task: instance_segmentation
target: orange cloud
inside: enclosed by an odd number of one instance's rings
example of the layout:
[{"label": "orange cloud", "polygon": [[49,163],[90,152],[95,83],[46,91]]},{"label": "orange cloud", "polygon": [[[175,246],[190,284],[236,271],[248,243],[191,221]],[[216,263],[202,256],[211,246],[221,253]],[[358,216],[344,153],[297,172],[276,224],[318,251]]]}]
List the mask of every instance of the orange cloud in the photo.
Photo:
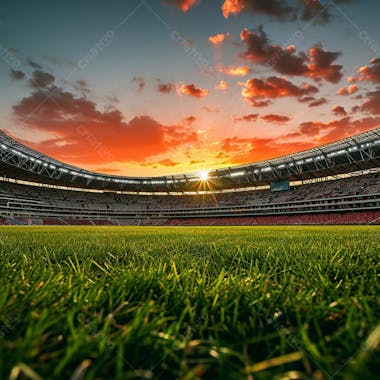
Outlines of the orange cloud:
[{"label": "orange cloud", "polygon": [[358,91],[358,87],[354,84],[351,85],[347,87],[343,87],[341,88],[337,91],[337,95],[341,95],[344,96],[352,94]]},{"label": "orange cloud", "polygon": [[360,109],[365,112],[368,112],[375,115],[380,115],[380,89],[367,93],[368,98],[363,104]]},{"label": "orange cloud", "polygon": [[228,37],[229,39],[230,33],[225,33],[227,34],[217,34],[213,36],[211,36],[207,39],[215,46],[222,44]]},{"label": "orange cloud", "polygon": [[305,84],[298,86],[283,78],[273,76],[263,80],[255,78],[249,80],[245,83],[245,87],[242,91],[242,94],[252,106],[264,106],[263,102],[267,102],[274,98],[287,97],[295,97],[299,98],[303,96],[313,94],[319,91],[317,87],[307,84]]},{"label": "orange cloud", "polygon": [[228,89],[228,83],[222,80],[215,86],[216,91],[217,90],[219,90],[224,91]]},{"label": "orange cloud", "polygon": [[242,1],[240,0],[225,0],[222,6],[222,11],[223,15],[226,19],[229,18],[230,15],[235,15],[239,13],[244,9],[244,5]]},{"label": "orange cloud", "polygon": [[26,127],[37,134],[43,132],[43,135],[51,135],[52,137],[36,143],[32,142],[25,142],[35,149],[58,159],[74,164],[103,165],[119,161],[144,162],[147,158],[168,152],[186,144],[195,144],[198,140],[198,135],[190,127],[183,125],[165,125],[147,116],[138,116],[127,122],[119,110],[100,111],[96,103],[84,97],[78,97],[73,94],[58,87],[52,86],[49,98],[43,89],[33,91],[31,95],[24,98],[12,108],[16,122]]},{"label": "orange cloud", "polygon": [[244,66],[237,66],[223,67],[219,67],[218,70],[221,73],[231,76],[244,76],[248,75],[251,71],[251,70],[248,66],[242,65]]},{"label": "orange cloud", "polygon": [[273,158],[303,150],[310,148],[315,145],[309,140],[305,140],[300,142],[294,141],[290,143],[281,138],[261,138],[257,137],[247,138],[240,138],[235,136],[231,138],[227,138],[222,142],[221,149],[216,157],[227,159],[232,164],[245,164],[249,162],[253,162]]},{"label": "orange cloud", "polygon": [[352,135],[370,130],[380,125],[380,118],[369,117],[356,120],[352,120],[349,116],[344,116],[343,118],[329,122],[314,121],[301,123],[298,132],[287,135],[293,137],[299,137],[305,139],[305,137],[318,137],[318,144],[325,144],[339,140]]},{"label": "orange cloud", "polygon": [[326,144],[352,135],[370,130],[380,125],[380,118],[369,117],[357,120],[353,120],[349,117],[345,117],[329,122],[313,121],[301,123],[298,128],[298,131],[270,138],[250,137],[252,138],[241,138],[237,136],[224,139],[221,143],[221,147],[215,158],[220,158],[227,159],[230,164],[244,164],[248,162],[252,162],[269,159],[311,148],[317,145]]},{"label": "orange cloud", "polygon": [[204,160],[192,160],[189,162],[189,166],[197,165],[206,163],[206,161]]},{"label": "orange cloud", "polygon": [[209,91],[204,89],[198,88],[193,84],[185,84],[180,87],[180,93],[185,94],[192,97],[201,98],[207,96],[209,93]]},{"label": "orange cloud", "polygon": [[188,12],[190,9],[192,7],[200,3],[200,0],[164,0],[165,3],[176,7],[184,12]]},{"label": "orange cloud", "polygon": [[359,75],[359,80],[364,81],[366,81],[376,83],[380,83],[380,58],[376,59],[371,60],[371,66],[366,65],[366,66],[361,67],[358,71]]}]

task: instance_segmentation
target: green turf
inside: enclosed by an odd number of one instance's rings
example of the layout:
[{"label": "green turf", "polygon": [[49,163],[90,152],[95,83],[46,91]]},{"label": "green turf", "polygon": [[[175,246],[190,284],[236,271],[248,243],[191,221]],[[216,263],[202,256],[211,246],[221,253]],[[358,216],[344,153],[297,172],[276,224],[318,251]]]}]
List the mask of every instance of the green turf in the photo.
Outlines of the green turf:
[{"label": "green turf", "polygon": [[197,379],[377,379],[380,372],[379,350],[380,280],[380,227],[254,227],[158,228],[154,227],[110,228],[75,227],[59,228],[0,227],[0,379]]}]

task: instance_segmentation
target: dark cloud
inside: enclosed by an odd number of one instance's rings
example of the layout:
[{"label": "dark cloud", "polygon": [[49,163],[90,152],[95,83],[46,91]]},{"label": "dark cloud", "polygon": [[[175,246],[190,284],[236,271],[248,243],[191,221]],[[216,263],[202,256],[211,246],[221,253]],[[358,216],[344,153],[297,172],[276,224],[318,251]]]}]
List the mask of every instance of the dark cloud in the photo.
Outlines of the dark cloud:
[{"label": "dark cloud", "polygon": [[299,99],[298,100],[299,103],[307,103],[313,101],[315,101],[315,97],[311,96],[307,96],[303,97]]},{"label": "dark cloud", "polygon": [[367,65],[360,68],[359,71],[359,80],[371,82],[376,83],[380,83],[380,58],[376,58],[378,59],[374,59],[371,61],[371,65]]},{"label": "dark cloud", "polygon": [[309,50],[309,55],[311,63],[309,67],[309,72],[306,74],[316,80],[324,79],[332,83],[338,83],[342,79],[343,75],[342,70],[343,66],[334,64],[332,63],[342,54],[339,52],[332,52],[326,51],[321,45],[317,45]]},{"label": "dark cloud", "polygon": [[242,91],[242,94],[253,107],[269,105],[271,99],[285,97],[292,97],[301,98],[307,95],[318,93],[318,88],[308,84],[304,84],[299,86],[294,84],[286,79],[272,76],[266,79],[260,79],[254,78],[249,80],[245,83],[245,87]]},{"label": "dark cloud", "polygon": [[327,103],[327,99],[325,98],[319,98],[321,99],[317,99],[309,103],[309,107],[317,107]]},{"label": "dark cloud", "polygon": [[196,116],[192,115],[189,116],[184,119],[183,118],[183,123],[186,125],[192,124],[197,120]]},{"label": "dark cloud", "polygon": [[378,90],[370,92],[367,95],[368,99],[365,101],[361,107],[361,111],[368,112],[375,115],[380,115],[380,89],[378,89]]},{"label": "dark cloud", "polygon": [[254,14],[264,14],[282,20],[288,19],[290,14],[294,9],[289,5],[287,1],[281,0],[225,0],[222,6],[222,12],[225,18],[227,18],[232,14],[237,14],[244,10],[248,11]]},{"label": "dark cloud", "polygon": [[271,43],[267,35],[262,26],[260,26],[255,30],[251,31],[247,29],[242,30],[240,37],[246,47],[246,51],[240,55],[254,64],[260,64],[264,66],[271,67],[277,72],[286,75],[310,77],[317,81],[324,79],[332,83],[336,83],[340,81],[343,76],[342,71],[342,66],[334,64],[335,60],[340,56],[340,52],[331,52],[327,51],[320,45],[316,45],[309,49],[308,54],[301,52],[297,52],[296,47],[292,45],[284,47]]},{"label": "dark cloud", "polygon": [[249,99],[248,99],[250,104],[252,107],[263,108],[268,106],[272,104],[272,101],[269,99],[259,100],[251,98]]},{"label": "dark cloud", "polygon": [[41,70],[44,68],[41,65],[34,61],[30,59],[28,59],[27,62],[32,68]]},{"label": "dark cloud", "polygon": [[163,82],[159,79],[157,79],[157,91],[163,94],[168,94],[174,91],[175,91],[176,87],[174,83],[165,83]]},{"label": "dark cloud", "polygon": [[91,94],[92,93],[86,81],[82,79],[81,79],[74,82],[74,89],[76,90],[83,95],[87,96]]},{"label": "dark cloud", "polygon": [[335,115],[340,116],[346,116],[347,114],[347,113],[344,107],[338,105],[334,105],[332,108],[332,111]]},{"label": "dark cloud", "polygon": [[18,70],[11,69],[10,73],[10,77],[14,80],[21,80],[25,78],[26,76],[27,75],[23,72]]},{"label": "dark cloud", "polygon": [[36,89],[43,89],[48,87],[54,83],[55,79],[55,77],[51,74],[47,72],[40,70],[37,70],[33,71],[32,76],[28,81],[29,86]]},{"label": "dark cloud", "polygon": [[278,47],[271,58],[267,63],[268,65],[273,67],[273,69],[279,73],[287,75],[304,76],[308,76],[309,71],[310,71],[307,65],[308,58],[306,54],[302,52],[296,52],[296,48],[293,46],[289,46],[283,49],[283,48]]},{"label": "dark cloud", "polygon": [[273,123],[282,124],[287,122],[291,120],[291,118],[287,116],[275,114],[269,114],[261,116],[261,119],[265,120],[266,122]]},{"label": "dark cloud", "polygon": [[131,82],[135,88],[137,92],[141,94],[144,90],[146,85],[145,79],[144,78],[139,76],[136,76],[132,78]]},{"label": "dark cloud", "polygon": [[315,24],[322,24],[327,23],[331,21],[331,14],[329,8],[330,4],[326,5],[317,0],[299,0],[301,6],[300,19],[307,22],[312,22]]},{"label": "dark cloud", "polygon": [[337,13],[334,4],[350,3],[355,0],[333,0],[326,3],[319,0],[224,0],[222,7],[222,12],[225,18],[238,14],[244,11],[256,15],[266,15],[281,21],[290,21],[301,20],[305,22],[310,22],[314,24],[325,24],[333,20]]},{"label": "dark cloud", "polygon": [[241,55],[254,63],[264,63],[273,57],[277,50],[282,48],[275,45],[271,45],[268,37],[261,24],[256,30],[251,31],[247,28],[243,29],[240,35],[241,40],[244,42],[247,48],[246,52]]},{"label": "dark cloud", "polygon": [[253,122],[257,120],[259,116],[259,114],[255,113],[257,114],[249,114],[241,116],[238,116],[234,115],[233,117],[233,121],[234,123],[243,122]]},{"label": "dark cloud", "polygon": [[313,96],[306,96],[296,100],[300,103],[308,103],[308,105],[310,108],[315,107],[328,103],[327,99],[325,98],[321,98],[317,99]]}]

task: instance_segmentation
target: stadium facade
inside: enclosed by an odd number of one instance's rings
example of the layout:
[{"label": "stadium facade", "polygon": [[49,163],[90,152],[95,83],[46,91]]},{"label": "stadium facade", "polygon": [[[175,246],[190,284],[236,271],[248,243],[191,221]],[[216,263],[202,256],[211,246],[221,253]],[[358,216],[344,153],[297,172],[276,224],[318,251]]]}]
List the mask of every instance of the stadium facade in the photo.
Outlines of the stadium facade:
[{"label": "stadium facade", "polygon": [[147,224],[162,225],[277,224],[380,224],[380,127],[367,132],[316,148],[270,160],[232,167],[210,170],[205,179],[200,172],[158,177],[129,177],[100,174],[69,165],[37,152],[19,143],[3,132],[0,133],[0,223],[5,224],[112,225]]}]

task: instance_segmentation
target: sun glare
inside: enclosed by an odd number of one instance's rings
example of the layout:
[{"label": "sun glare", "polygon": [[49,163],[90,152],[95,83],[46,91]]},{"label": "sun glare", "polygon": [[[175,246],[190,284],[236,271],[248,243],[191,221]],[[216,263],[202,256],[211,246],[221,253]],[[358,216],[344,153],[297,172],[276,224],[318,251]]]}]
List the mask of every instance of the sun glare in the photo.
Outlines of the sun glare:
[{"label": "sun glare", "polygon": [[204,170],[199,173],[199,177],[201,181],[207,181],[209,179],[209,175],[208,171]]}]

